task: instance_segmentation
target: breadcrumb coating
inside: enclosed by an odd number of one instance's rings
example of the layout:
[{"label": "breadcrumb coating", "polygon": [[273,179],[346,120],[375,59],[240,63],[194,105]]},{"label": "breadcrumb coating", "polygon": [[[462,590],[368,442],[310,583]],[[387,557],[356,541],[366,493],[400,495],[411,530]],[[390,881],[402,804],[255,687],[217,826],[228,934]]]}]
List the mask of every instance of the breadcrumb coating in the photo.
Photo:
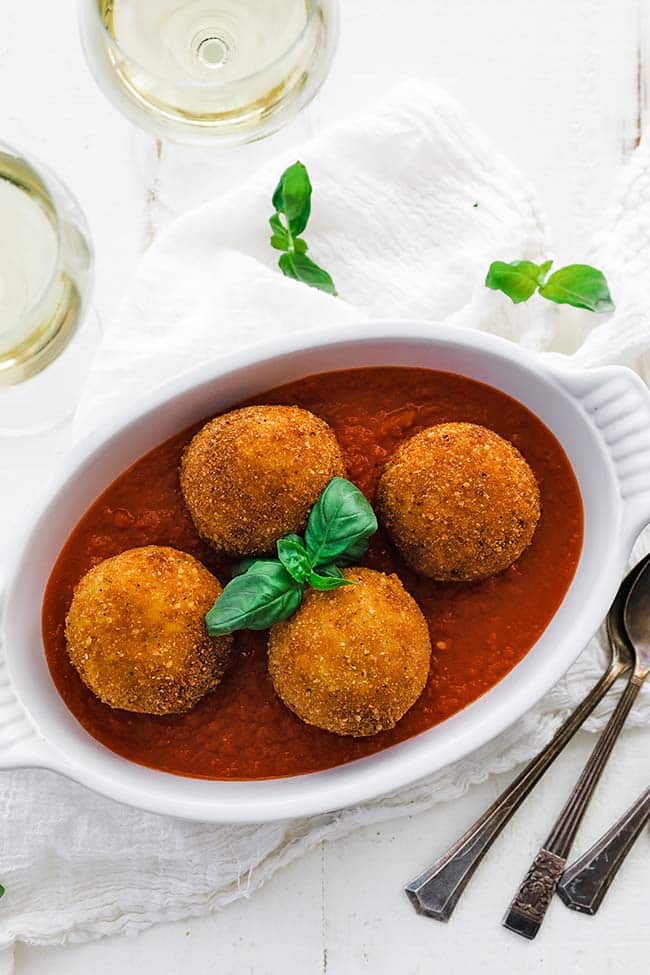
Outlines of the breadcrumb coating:
[{"label": "breadcrumb coating", "polygon": [[161,715],[186,712],[219,684],[228,662],[232,643],[232,637],[210,638],[205,630],[204,617],[222,591],[221,585],[201,563],[188,554],[168,547],[148,546],[126,551],[95,566],[78,582],[66,621],[66,637],[69,656],[84,682],[100,700],[112,707],[142,713]]},{"label": "breadcrumb coating", "polygon": [[292,406],[252,406],[233,411],[208,422],[192,440],[183,454],[181,465],[181,489],[198,533],[223,553],[233,557],[270,552],[276,540],[285,534],[303,530],[310,510],[333,476],[345,476],[345,465],[339,445],[329,425],[308,411]]},{"label": "breadcrumb coating", "polygon": [[520,452],[509,442],[485,427],[467,423],[447,423],[428,428],[402,444],[386,465],[379,483],[377,497],[378,510],[393,541],[407,563],[420,574],[442,581],[474,581],[499,573],[516,561],[530,544],[540,517],[540,493],[534,474]]},{"label": "breadcrumb coating", "polygon": [[275,690],[284,703],[303,721],[342,736],[368,736],[393,727],[418,699],[426,684],[430,662],[431,646],[427,624],[417,604],[405,590],[398,577],[363,568],[344,569],[344,577],[355,584],[329,592],[307,591],[301,606],[292,618],[271,628],[269,644],[269,670]]}]

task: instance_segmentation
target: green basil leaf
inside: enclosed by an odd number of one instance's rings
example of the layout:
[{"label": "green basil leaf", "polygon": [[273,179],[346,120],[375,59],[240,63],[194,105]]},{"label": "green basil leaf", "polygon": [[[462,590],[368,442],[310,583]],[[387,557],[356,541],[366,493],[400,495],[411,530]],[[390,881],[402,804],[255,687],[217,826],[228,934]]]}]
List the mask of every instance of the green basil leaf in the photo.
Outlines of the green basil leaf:
[{"label": "green basil leaf", "polygon": [[5,893],[5,888],[1,883],[0,886],[0,899]]},{"label": "green basil leaf", "polygon": [[262,630],[288,618],[296,611],[302,600],[303,586],[295,581],[280,563],[270,561],[256,566],[237,576],[227,585],[205,618],[207,632],[211,636],[221,636],[243,629]]},{"label": "green basil leaf", "polygon": [[295,533],[289,533],[281,537],[284,539],[303,545],[303,539],[299,534]]},{"label": "green basil leaf", "polygon": [[495,261],[490,266],[485,283],[488,288],[501,291],[509,297],[515,304],[528,300],[543,283],[552,264],[551,260],[540,265],[527,261],[517,261],[510,263]]},{"label": "green basil leaf", "polygon": [[292,238],[291,234],[281,222],[280,215],[276,213],[269,221],[273,232],[270,241],[272,247],[283,252],[287,251],[302,254],[306,253],[308,249],[307,243],[301,237]]},{"label": "green basil leaf", "polygon": [[369,537],[377,531],[378,526],[376,517],[372,507],[358,488],[346,479],[337,477],[331,480],[310,512],[305,535],[305,545],[313,564],[317,566],[328,563],[338,561],[357,552],[361,543],[366,544]]},{"label": "green basil leaf", "polygon": [[312,564],[304,545],[299,536],[295,535],[288,535],[278,540],[277,545],[278,558],[287,571],[295,581],[302,584],[307,580],[312,570]]},{"label": "green basil leaf", "polygon": [[280,257],[279,265],[284,275],[330,294],[336,297],[337,293],[333,280],[327,271],[317,266],[306,254],[297,253],[285,253]]},{"label": "green basil leaf", "polygon": [[282,223],[279,214],[277,213],[271,217],[269,221],[272,231],[271,242],[271,246],[280,251],[287,251],[290,245],[290,237],[288,231]]},{"label": "green basil leaf", "polygon": [[340,567],[334,563],[329,563],[327,564],[317,566],[314,571],[321,576],[329,577],[337,579],[343,579],[343,574]]},{"label": "green basil leaf", "polygon": [[232,578],[245,574],[253,568],[259,567],[264,572],[264,567],[270,564],[275,565],[279,564],[278,560],[266,559],[261,559],[257,557],[247,557],[241,559],[232,566],[231,571]]},{"label": "green basil leaf", "polygon": [[343,578],[342,575],[336,576],[328,574],[324,575],[312,570],[307,577],[307,581],[312,588],[321,591],[331,591],[344,586],[354,585],[353,583]]},{"label": "green basil leaf", "polygon": [[296,236],[303,232],[307,225],[310,216],[312,187],[306,167],[301,162],[296,162],[283,173],[273,196],[273,204],[277,212],[285,215],[289,229],[292,235]]},{"label": "green basil leaf", "polygon": [[599,313],[609,312],[615,309],[606,279],[602,272],[588,265],[573,264],[569,265],[554,272],[540,289],[540,294],[545,298],[559,304],[567,304],[594,312]]}]

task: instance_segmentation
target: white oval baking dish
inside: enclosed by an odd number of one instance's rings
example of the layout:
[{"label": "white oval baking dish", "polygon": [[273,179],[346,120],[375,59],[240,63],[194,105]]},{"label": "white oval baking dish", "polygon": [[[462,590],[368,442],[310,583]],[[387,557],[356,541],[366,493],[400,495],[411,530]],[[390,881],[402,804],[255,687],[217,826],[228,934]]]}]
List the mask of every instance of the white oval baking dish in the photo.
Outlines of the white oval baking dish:
[{"label": "white oval baking dish", "polygon": [[[597,629],[612,599],[638,533],[650,520],[650,394],[640,379],[624,367],[608,367],[576,372],[540,359],[513,344],[490,335],[427,323],[385,322],[282,338],[214,361],[172,381],[137,403],[125,404],[120,413],[72,450],[10,552],[3,622],[9,682],[27,718],[17,704],[16,719],[0,730],[0,767],[41,767],[54,770],[114,799],[160,813],[204,821],[229,822],[262,821],[318,813],[358,803],[408,784],[470,753],[520,718],[565,672]],[[92,738],[77,722],[59,696],[50,677],[41,641],[41,605],[44,588],[56,556],[83,512],[118,474],[152,447],[201,418],[224,410],[238,401],[288,381],[323,371],[377,365],[428,367],[458,373],[497,387],[529,407],[552,431],[566,450],[580,485],[585,511],[584,545],[577,572],[562,605],[537,643],[507,677],[473,704],[440,725],[376,755],[328,771],[289,778],[251,782],[194,780],[144,768],[115,755]]]}]

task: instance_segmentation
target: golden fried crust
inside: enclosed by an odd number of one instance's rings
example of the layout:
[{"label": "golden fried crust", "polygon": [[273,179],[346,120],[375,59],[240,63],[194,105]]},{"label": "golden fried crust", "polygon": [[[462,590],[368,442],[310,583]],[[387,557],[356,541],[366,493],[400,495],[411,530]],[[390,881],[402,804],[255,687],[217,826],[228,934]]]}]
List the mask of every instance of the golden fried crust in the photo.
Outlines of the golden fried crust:
[{"label": "golden fried crust", "polygon": [[449,423],[428,428],[402,444],[386,465],[378,486],[377,503],[383,522],[404,559],[419,573],[443,581],[473,581],[496,574],[511,565],[530,544],[540,517],[540,493],[534,474],[518,450],[491,430],[470,423]]},{"label": "golden fried crust", "polygon": [[70,659],[85,683],[103,702],[114,708],[159,715],[179,713],[189,710],[208,692],[218,686],[227,665],[232,644],[232,637],[212,638],[205,633],[204,616],[222,591],[220,584],[202,564],[188,554],[166,547],[149,546],[130,550],[104,561],[89,571],[77,585],[66,621],[66,637]]},{"label": "golden fried crust", "polygon": [[355,584],[329,592],[307,591],[302,604],[294,616],[272,628],[269,643],[269,671],[276,691],[285,704],[305,722],[340,735],[367,736],[393,727],[420,696],[427,681],[431,649],[428,627],[419,608],[397,577],[362,568],[345,569],[344,576]]},{"label": "golden fried crust", "polygon": [[345,476],[345,466],[337,440],[328,424],[304,409],[285,406],[253,406],[230,412],[207,423],[193,439],[184,452],[181,464],[181,489],[198,533],[225,554],[236,556],[269,552],[279,537],[290,532],[299,532],[304,528],[310,510],[333,476]]}]

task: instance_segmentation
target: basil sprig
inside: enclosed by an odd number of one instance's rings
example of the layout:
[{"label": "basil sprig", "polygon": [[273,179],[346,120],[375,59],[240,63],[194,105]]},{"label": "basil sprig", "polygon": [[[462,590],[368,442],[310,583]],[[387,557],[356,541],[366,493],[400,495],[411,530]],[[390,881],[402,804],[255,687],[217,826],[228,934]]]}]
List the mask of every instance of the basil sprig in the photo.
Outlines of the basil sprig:
[{"label": "basil sprig", "polygon": [[307,256],[308,245],[300,236],[306,228],[311,212],[312,187],[306,167],[300,162],[296,162],[283,173],[273,196],[273,205],[276,211],[269,221],[272,230],[271,247],[283,252],[279,259],[279,266],[284,275],[335,296],[337,292],[331,276]]},{"label": "basil sprig", "polygon": [[323,592],[352,584],[343,577],[340,566],[352,564],[365,554],[371,536],[376,532],[378,525],[373,509],[359,489],[346,479],[337,477],[331,480],[310,512],[304,539],[295,533],[287,535],[277,541],[277,559],[247,558],[238,563],[233,570],[233,577],[205,617],[207,631],[210,636],[221,636],[243,629],[265,629],[292,616],[301,603],[306,585]]},{"label": "basil sprig", "polygon": [[515,303],[527,301],[537,290],[542,297],[559,304],[567,304],[598,313],[614,311],[614,306],[604,273],[588,265],[574,264],[561,268],[549,275],[553,261],[547,261],[539,265],[529,261],[517,261],[509,263],[496,261],[490,265],[485,284],[489,289],[502,291]]}]

